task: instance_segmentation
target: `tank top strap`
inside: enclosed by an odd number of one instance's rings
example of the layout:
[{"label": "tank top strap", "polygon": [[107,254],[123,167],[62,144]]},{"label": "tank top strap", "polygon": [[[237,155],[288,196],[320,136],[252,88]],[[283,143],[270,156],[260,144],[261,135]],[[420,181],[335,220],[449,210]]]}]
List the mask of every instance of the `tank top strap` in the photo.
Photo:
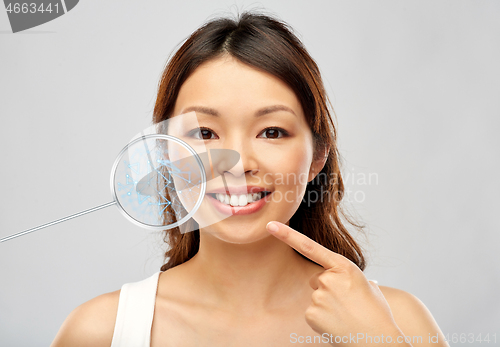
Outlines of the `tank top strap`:
[{"label": "tank top strap", "polygon": [[160,271],[150,277],[137,282],[124,284],[121,289],[116,320],[111,347],[150,347],[151,331],[159,276]]}]

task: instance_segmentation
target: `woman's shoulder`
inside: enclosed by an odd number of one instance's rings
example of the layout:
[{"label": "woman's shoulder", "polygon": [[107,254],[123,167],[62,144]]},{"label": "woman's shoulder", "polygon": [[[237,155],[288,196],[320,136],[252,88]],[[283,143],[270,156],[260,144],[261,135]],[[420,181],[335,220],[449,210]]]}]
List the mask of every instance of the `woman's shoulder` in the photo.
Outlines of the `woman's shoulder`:
[{"label": "woman's shoulder", "polygon": [[102,294],[84,303],[76,308],[71,312],[63,323],[54,340],[50,347],[74,346],[76,347],[93,346],[95,347],[104,346],[110,347],[112,341],[118,306],[120,290],[113,292]]},{"label": "woman's shoulder", "polygon": [[415,295],[403,290],[387,286],[378,285],[378,286],[388,303],[393,315],[394,319],[399,327],[406,336],[415,336],[428,337],[429,333],[433,336],[440,334],[440,340],[442,336],[442,333],[431,313],[422,301]]},{"label": "woman's shoulder", "polygon": [[414,295],[406,291],[399,289],[387,286],[380,285],[378,286],[388,303],[390,307],[393,314],[402,317],[410,313],[415,313],[415,311],[419,311],[422,313],[426,313],[429,311],[420,299]]}]

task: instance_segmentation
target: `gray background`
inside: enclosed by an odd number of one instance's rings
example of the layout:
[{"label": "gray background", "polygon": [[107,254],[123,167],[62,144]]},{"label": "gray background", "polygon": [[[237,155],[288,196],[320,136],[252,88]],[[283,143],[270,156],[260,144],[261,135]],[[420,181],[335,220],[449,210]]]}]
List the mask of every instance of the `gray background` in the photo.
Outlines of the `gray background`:
[{"label": "gray background", "polygon": [[[132,136],[149,125],[158,81],[168,56],[192,31],[214,15],[259,8],[278,15],[293,27],[319,65],[338,118],[340,149],[344,159],[344,173],[350,175],[347,185],[351,190],[349,209],[367,225],[365,237],[358,235],[371,262],[365,274],[383,284],[412,292],[426,304],[445,333],[495,333],[500,341],[500,281],[498,200],[500,79],[500,1],[210,1],[187,2],[173,1],[82,1],[63,17],[24,32],[12,35],[4,8],[0,10],[0,71],[1,161],[0,238],[110,201],[109,174],[116,155]],[[0,346],[42,346],[50,343],[67,315],[80,304],[100,294],[119,289],[122,284],[143,279],[161,267],[163,246],[158,236],[130,224],[114,206],[0,245]],[[371,173],[372,182],[351,182]]]}]

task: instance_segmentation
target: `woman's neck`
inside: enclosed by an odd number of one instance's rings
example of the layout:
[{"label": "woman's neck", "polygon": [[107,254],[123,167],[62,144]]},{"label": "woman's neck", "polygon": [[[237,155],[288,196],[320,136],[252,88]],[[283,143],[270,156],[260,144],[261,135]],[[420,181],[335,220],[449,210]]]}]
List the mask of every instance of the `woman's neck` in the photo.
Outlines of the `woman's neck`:
[{"label": "woman's neck", "polygon": [[282,308],[298,299],[308,288],[308,282],[312,271],[320,272],[320,267],[302,257],[294,250],[286,244],[271,235],[253,243],[245,244],[234,244],[222,241],[211,234],[200,232],[200,249],[195,256],[183,265],[193,278],[199,290],[203,292],[202,296],[206,304],[229,310],[243,310],[248,313],[252,312],[256,314],[274,309]]}]

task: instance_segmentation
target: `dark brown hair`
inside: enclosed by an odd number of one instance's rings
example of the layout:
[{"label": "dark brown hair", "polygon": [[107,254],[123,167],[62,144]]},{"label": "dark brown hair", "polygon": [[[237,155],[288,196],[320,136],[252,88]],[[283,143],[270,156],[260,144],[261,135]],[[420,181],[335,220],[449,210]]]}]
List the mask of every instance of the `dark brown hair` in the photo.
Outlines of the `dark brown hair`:
[{"label": "dark brown hair", "polygon": [[[362,250],[341,221],[341,215],[351,224],[360,229],[364,227],[354,223],[342,209],[340,204],[344,193],[344,186],[340,170],[340,158],[336,142],[336,129],[329,110],[330,104],[325,92],[319,69],[302,44],[286,23],[267,15],[248,12],[243,12],[238,19],[220,18],[211,20],[195,31],[182,45],[168,62],[161,78],[152,121],[157,123],[167,119],[171,116],[181,85],[199,65],[227,53],[242,62],[273,75],[282,80],[293,89],[301,103],[307,121],[313,133],[315,159],[325,155],[324,148],[329,148],[328,157],[322,171],[307,185],[305,197],[315,196],[317,201],[303,201],[289,222],[290,227],[301,232],[327,248],[344,256],[352,261],[363,271],[366,265]],[[182,263],[193,257],[199,249],[199,230],[182,234],[178,227],[165,231],[164,241],[170,246],[165,255],[166,262],[161,268],[162,272]]]}]

